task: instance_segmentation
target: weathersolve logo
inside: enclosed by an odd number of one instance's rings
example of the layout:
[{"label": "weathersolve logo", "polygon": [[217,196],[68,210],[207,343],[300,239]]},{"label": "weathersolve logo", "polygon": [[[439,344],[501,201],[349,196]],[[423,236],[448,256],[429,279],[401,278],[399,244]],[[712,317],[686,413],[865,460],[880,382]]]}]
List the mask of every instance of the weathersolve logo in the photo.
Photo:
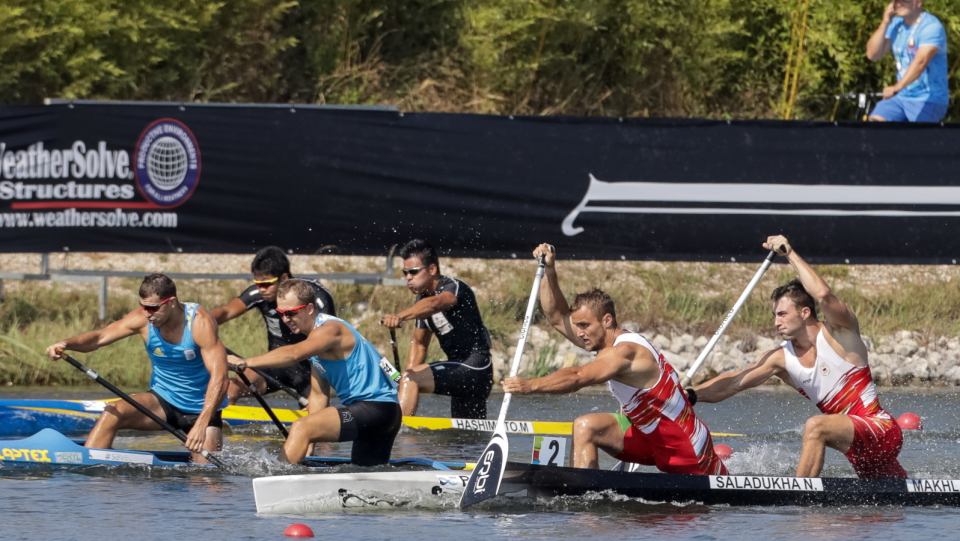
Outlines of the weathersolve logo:
[{"label": "weathersolve logo", "polygon": [[188,199],[198,185],[201,167],[200,153],[196,138],[186,125],[174,119],[161,119],[148,126],[141,136],[135,148],[135,159],[137,186],[145,198],[158,205],[168,207],[180,205]]},{"label": "weathersolve logo", "polygon": [[[128,150],[110,147],[105,140],[91,144],[83,140],[76,140],[67,148],[50,148],[50,144],[40,141],[19,149],[11,149],[6,142],[0,141],[0,202],[9,201],[10,210],[31,210],[39,212],[0,212],[0,228],[71,227],[178,228],[178,215],[174,212],[155,212],[179,206],[188,200],[198,185],[201,171],[201,154],[196,138],[187,126],[177,120],[165,118],[151,123],[141,134],[133,149],[133,160]],[[144,209],[148,212],[128,212],[127,209]],[[144,200],[138,200],[138,191]]]}]

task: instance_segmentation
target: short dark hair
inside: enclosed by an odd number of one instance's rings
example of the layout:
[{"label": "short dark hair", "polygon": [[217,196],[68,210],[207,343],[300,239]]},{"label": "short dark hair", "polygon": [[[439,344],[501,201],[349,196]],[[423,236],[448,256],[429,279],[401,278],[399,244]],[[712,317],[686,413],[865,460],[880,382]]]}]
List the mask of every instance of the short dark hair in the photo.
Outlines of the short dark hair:
[{"label": "short dark hair", "polygon": [[778,287],[772,292],[771,298],[775,305],[781,298],[785,297],[791,300],[796,305],[798,309],[805,307],[810,309],[812,316],[816,319],[817,317],[816,304],[812,296],[805,290],[800,279],[796,278],[785,284]]},{"label": "short dark hair", "polygon": [[268,275],[275,278],[279,278],[284,273],[291,275],[289,261],[282,249],[276,246],[271,246],[262,249],[257,252],[251,264],[251,272],[255,275]]},{"label": "short dark hair", "polygon": [[277,299],[284,298],[292,292],[296,297],[300,304],[316,304],[316,294],[314,289],[310,284],[303,280],[299,279],[291,279],[283,282],[279,285],[277,292]]},{"label": "short dark hair", "polygon": [[407,243],[399,250],[399,254],[402,259],[406,259],[415,256],[419,258],[424,265],[429,267],[432,264],[437,266],[439,271],[439,260],[436,250],[430,244],[423,240],[419,239],[413,239]]},{"label": "short dark hair", "polygon": [[152,295],[156,295],[163,299],[177,296],[177,291],[175,283],[166,274],[155,273],[145,277],[139,289],[139,298],[144,299]]},{"label": "short dark hair", "polygon": [[597,288],[593,288],[585,292],[579,293],[574,297],[570,310],[575,311],[583,307],[587,307],[599,320],[606,314],[610,314],[613,318],[615,324],[616,322],[616,315],[614,302],[608,294]]}]

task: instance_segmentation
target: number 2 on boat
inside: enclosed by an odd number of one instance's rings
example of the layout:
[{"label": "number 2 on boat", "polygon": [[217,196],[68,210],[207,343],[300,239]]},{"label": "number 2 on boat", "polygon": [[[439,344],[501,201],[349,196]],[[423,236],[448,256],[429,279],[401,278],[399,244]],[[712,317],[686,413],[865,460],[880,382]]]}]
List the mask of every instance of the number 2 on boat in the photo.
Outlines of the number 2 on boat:
[{"label": "number 2 on boat", "polygon": [[535,436],[533,450],[532,463],[551,466],[564,466],[566,458],[565,448],[566,442],[566,438],[545,436]]}]

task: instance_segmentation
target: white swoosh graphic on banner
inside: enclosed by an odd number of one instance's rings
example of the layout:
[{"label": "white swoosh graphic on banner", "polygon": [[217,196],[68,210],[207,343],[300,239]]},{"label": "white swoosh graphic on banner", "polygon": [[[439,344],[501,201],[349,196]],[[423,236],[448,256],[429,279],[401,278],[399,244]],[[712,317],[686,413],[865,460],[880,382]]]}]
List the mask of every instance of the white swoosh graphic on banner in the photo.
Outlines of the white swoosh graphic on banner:
[{"label": "white swoosh graphic on banner", "polygon": [[[573,226],[580,213],[705,214],[840,216],[912,217],[960,216],[960,208],[955,211],[866,210],[822,209],[770,209],[683,207],[643,207],[643,202],[700,203],[771,203],[812,204],[885,204],[910,205],[960,205],[960,186],[878,186],[832,185],[754,184],[626,182],[607,182],[596,179],[591,173],[589,187],[582,201],[562,222],[562,231],[567,237],[582,233],[583,228]],[[588,203],[605,202],[637,202],[639,206],[587,206]]]}]

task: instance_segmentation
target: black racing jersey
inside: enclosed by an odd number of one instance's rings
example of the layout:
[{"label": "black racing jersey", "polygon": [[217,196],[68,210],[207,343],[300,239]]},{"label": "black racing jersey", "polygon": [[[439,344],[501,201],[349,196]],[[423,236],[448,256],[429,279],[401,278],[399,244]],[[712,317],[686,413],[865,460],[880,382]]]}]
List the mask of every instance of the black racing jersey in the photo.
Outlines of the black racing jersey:
[{"label": "black racing jersey", "polygon": [[[457,298],[457,304],[447,310],[433,314],[425,319],[417,319],[417,329],[428,329],[437,336],[441,348],[451,361],[463,361],[476,352],[488,355],[491,347],[489,334],[483,322],[474,293],[468,285],[457,279],[441,276],[435,296],[444,291],[452,292]],[[428,295],[422,294],[417,296],[417,302]]]},{"label": "black racing jersey", "polygon": [[[293,333],[281,319],[280,314],[276,312],[277,301],[269,302],[264,300],[255,284],[241,293],[237,298],[243,302],[248,310],[255,307],[261,312],[267,327],[268,333],[269,350],[303,341],[307,335]],[[317,300],[317,308],[321,313],[336,316],[334,301],[330,292],[318,281],[302,279],[313,287]]]}]

